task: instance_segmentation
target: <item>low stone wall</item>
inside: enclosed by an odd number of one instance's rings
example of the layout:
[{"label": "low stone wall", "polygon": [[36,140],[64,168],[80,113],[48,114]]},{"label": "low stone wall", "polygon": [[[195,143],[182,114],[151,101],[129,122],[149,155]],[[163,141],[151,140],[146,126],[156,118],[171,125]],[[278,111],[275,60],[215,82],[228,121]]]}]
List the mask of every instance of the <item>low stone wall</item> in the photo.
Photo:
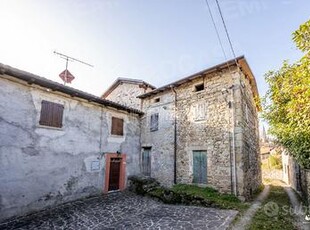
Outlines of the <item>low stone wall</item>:
[{"label": "low stone wall", "polygon": [[271,170],[266,170],[268,169],[262,171],[262,178],[270,179],[283,180],[283,175],[282,170],[273,169]]},{"label": "low stone wall", "polygon": [[202,197],[197,196],[184,193],[176,192],[162,186],[153,178],[141,176],[131,176],[128,178],[129,182],[128,190],[136,193],[140,195],[145,195],[150,197],[155,198],[164,203],[169,204],[175,204],[192,205],[208,207],[219,208],[213,201],[207,200]]}]

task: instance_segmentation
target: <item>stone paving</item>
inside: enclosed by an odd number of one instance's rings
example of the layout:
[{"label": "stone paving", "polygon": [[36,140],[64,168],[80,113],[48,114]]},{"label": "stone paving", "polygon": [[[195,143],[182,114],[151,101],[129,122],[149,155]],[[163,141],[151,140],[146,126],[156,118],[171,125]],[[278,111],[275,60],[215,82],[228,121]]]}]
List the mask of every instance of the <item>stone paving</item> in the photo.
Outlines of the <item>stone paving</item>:
[{"label": "stone paving", "polygon": [[97,230],[102,229],[226,229],[234,218],[238,211],[188,206],[168,205],[163,204],[149,198],[138,196],[128,192],[124,193],[115,193],[103,196],[94,197],[73,202],[27,216],[14,219],[8,222],[0,223],[0,229],[38,229],[42,230],[47,229],[64,229],[68,230],[87,229],[93,229]]}]

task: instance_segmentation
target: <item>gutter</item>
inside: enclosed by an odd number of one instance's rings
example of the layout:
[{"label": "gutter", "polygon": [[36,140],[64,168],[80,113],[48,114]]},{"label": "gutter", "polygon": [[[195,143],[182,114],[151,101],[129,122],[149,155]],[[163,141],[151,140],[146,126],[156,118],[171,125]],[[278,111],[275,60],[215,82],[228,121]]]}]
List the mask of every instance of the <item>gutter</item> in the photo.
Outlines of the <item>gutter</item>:
[{"label": "gutter", "polygon": [[174,184],[177,184],[177,117],[176,113],[177,103],[177,93],[174,87],[172,85],[171,87],[172,92],[173,90],[174,96]]}]

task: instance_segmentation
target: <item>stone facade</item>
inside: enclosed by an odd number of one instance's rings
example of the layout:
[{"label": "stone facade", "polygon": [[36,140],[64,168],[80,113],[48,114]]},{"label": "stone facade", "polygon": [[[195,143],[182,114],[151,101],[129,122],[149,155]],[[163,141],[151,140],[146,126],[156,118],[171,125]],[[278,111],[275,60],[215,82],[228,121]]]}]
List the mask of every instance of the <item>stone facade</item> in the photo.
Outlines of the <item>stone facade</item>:
[{"label": "stone facade", "polygon": [[154,87],[140,80],[133,80],[120,78],[116,80],[116,81],[103,95],[102,97],[108,100],[109,100],[113,101],[122,105],[129,106],[129,107],[141,110],[141,101],[137,96],[151,91]]},{"label": "stone facade", "polygon": [[[200,76],[185,82],[176,87],[152,94],[142,98],[144,115],[142,119],[141,147],[151,147],[151,176],[156,178],[161,182],[167,185],[173,185],[174,169],[174,113],[176,117],[176,183],[193,183],[193,151],[204,151],[207,155],[207,180],[206,184],[223,192],[234,193],[243,198],[249,198],[261,183],[261,178],[257,110],[256,105],[249,81],[242,72],[232,67],[206,74],[200,74]],[[150,131],[150,117],[155,113],[159,113],[159,123],[157,131]],[[197,91],[197,86],[204,84],[204,90]]]},{"label": "stone facade", "polygon": [[[7,75],[0,75],[0,193],[0,220],[13,216],[19,215],[86,196],[102,193],[105,185],[106,153],[114,153],[118,151],[126,154],[126,175],[135,175],[139,173],[140,131],[140,119],[138,114],[131,113],[95,103],[42,87],[35,84],[30,85],[25,82]],[[63,122],[63,128],[56,128],[39,125],[41,106],[42,99],[64,105]],[[111,135],[111,116],[124,118],[124,135],[120,137]]]}]

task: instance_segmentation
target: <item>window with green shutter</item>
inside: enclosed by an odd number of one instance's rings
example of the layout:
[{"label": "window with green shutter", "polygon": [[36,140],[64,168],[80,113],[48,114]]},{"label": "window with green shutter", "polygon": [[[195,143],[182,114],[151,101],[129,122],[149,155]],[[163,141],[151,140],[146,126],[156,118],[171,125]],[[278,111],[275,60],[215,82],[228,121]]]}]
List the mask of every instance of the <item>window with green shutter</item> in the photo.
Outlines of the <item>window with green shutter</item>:
[{"label": "window with green shutter", "polygon": [[61,128],[63,124],[62,125],[63,118],[63,114],[64,106],[61,104],[56,103],[48,101],[43,100],[41,104],[41,111],[39,124],[41,125],[53,127]]}]

